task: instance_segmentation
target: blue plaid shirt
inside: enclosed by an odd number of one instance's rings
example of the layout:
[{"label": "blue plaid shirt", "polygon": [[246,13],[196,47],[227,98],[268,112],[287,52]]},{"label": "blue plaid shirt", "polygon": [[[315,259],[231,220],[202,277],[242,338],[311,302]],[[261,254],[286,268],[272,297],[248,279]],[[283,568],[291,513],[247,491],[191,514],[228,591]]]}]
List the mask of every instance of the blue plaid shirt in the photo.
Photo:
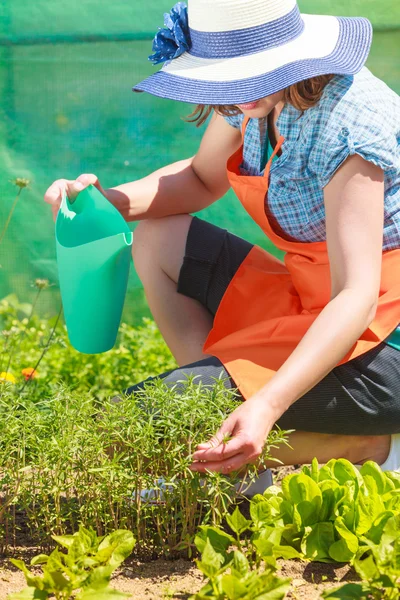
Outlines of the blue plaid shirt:
[{"label": "blue plaid shirt", "polygon": [[[268,197],[268,215],[275,229],[281,236],[300,241],[309,242],[324,241],[326,237],[325,216],[323,190],[341,164],[351,155],[358,154],[383,169],[385,181],[384,250],[400,248],[400,97],[365,67],[355,76],[338,75],[327,85],[319,103],[302,114],[289,104],[285,105],[277,121],[277,128],[285,139],[281,156],[276,158],[271,168],[271,176]],[[254,119],[249,122],[245,135],[243,163],[241,167],[243,174],[254,175],[263,174],[262,155],[267,139],[266,119]],[[242,128],[243,114],[225,118],[233,127]]]}]

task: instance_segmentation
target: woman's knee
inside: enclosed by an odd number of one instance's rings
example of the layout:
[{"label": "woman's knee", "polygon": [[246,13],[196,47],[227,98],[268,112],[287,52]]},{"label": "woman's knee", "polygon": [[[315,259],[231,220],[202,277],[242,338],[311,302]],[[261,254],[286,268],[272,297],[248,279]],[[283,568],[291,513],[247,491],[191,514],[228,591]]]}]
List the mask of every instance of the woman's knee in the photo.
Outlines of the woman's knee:
[{"label": "woman's knee", "polygon": [[193,216],[187,215],[177,215],[156,219],[151,219],[140,221],[135,229],[133,238],[132,255],[136,271],[141,279],[157,267],[164,271],[171,279],[177,281],[185,252],[187,236]]}]

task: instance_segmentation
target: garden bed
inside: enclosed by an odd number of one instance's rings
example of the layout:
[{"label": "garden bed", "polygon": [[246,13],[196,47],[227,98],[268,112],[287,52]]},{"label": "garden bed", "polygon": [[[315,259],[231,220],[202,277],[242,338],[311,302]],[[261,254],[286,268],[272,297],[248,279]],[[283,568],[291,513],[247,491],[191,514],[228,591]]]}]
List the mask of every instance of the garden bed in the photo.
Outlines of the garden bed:
[{"label": "garden bed", "polygon": [[[148,562],[142,562],[129,559],[112,580],[112,586],[121,591],[131,594],[132,600],[188,600],[190,596],[200,590],[203,580],[201,572],[197,569],[193,562],[181,559],[173,561],[159,560]],[[348,565],[325,564],[319,563],[307,563],[291,560],[280,562],[279,576],[292,578],[292,589],[287,596],[287,600],[318,600],[323,590],[336,585],[340,582],[358,580]],[[8,594],[22,589],[25,585],[25,580],[23,574],[15,569],[11,570],[8,559],[3,559],[0,563],[0,600],[6,600]],[[22,559],[34,553],[20,550],[18,554]]]}]

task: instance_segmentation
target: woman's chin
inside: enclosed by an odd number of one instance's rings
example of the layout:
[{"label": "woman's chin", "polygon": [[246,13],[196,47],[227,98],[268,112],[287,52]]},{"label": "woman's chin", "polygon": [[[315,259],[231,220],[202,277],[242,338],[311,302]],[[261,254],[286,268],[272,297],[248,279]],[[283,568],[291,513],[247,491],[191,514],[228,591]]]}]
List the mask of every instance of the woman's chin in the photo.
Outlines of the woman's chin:
[{"label": "woman's chin", "polygon": [[259,119],[264,118],[269,114],[270,110],[267,109],[262,107],[256,107],[258,108],[247,110],[241,108],[241,112],[243,113],[245,117],[249,117],[253,119]]}]

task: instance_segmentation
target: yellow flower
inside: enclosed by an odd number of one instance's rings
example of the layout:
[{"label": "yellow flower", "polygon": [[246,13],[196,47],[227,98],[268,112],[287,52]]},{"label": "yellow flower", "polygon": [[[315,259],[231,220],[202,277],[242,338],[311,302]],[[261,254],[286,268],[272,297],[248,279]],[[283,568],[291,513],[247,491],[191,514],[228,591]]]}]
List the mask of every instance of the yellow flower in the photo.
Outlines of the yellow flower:
[{"label": "yellow flower", "polygon": [[39,377],[38,376],[37,371],[33,368],[29,367],[31,368],[26,368],[22,369],[21,373],[24,375],[25,379],[26,380],[27,380]]},{"label": "yellow flower", "polygon": [[41,279],[39,278],[35,280],[34,284],[36,288],[40,290],[47,289],[49,286],[49,280],[45,279]]},{"label": "yellow flower", "polygon": [[16,178],[10,181],[12,183],[21,189],[28,187],[30,183],[30,180],[25,178]]},{"label": "yellow flower", "polygon": [[16,379],[11,373],[5,372],[1,372],[0,375],[0,382],[10,382],[14,384],[16,383]]}]

